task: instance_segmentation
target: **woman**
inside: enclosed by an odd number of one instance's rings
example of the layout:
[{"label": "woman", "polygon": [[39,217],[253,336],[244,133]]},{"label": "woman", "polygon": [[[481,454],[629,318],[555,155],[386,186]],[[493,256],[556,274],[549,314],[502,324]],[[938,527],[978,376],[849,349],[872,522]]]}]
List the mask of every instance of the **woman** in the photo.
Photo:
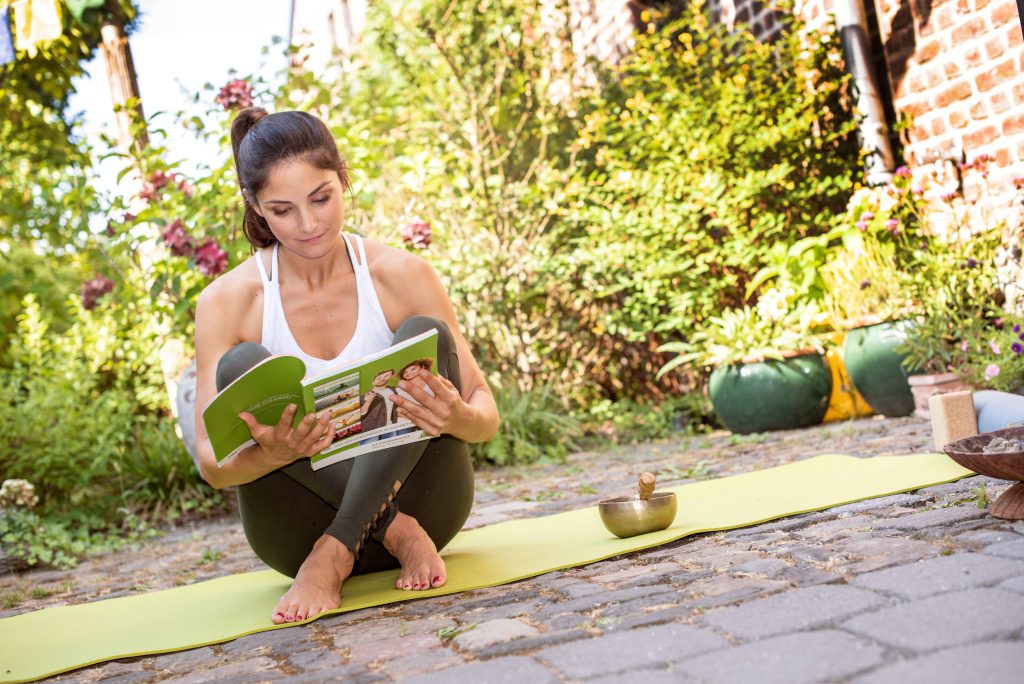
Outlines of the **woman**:
[{"label": "woman", "polygon": [[200,296],[196,314],[197,406],[202,406],[248,367],[270,354],[287,353],[302,357],[310,374],[375,351],[434,327],[439,333],[438,377],[429,373],[401,381],[399,386],[420,404],[396,395],[397,410],[434,439],[388,448],[313,472],[307,459],[332,441],[328,412],[307,415],[292,429],[296,406],[288,407],[277,425],[261,425],[248,413],[240,414],[257,443],[218,468],[201,420],[196,419],[202,476],[214,487],[236,486],[244,531],[255,553],[270,566],[295,579],[271,615],[275,624],[308,618],[341,605],[341,585],[349,575],[401,566],[397,588],[416,590],[442,586],[448,577],[437,551],[451,540],[467,519],[473,499],[473,477],[467,444],[492,438],[500,422],[493,397],[459,330],[449,298],[432,267],[415,255],[341,233],[348,176],[332,136],[321,121],[303,112],[268,114],[260,108],[241,111],[232,125],[232,145],[245,207],[243,230],[256,251],[253,257],[209,285]]}]

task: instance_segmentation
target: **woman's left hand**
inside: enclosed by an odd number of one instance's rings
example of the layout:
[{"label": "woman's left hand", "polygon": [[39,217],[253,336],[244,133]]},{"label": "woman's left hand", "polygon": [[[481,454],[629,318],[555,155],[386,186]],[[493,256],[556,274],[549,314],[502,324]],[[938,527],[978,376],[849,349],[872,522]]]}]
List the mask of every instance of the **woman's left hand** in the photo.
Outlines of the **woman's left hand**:
[{"label": "woman's left hand", "polygon": [[412,421],[428,435],[434,437],[451,433],[459,424],[466,405],[459,392],[450,381],[443,377],[434,375],[426,370],[421,370],[419,375],[412,381],[401,380],[397,386],[414,398],[416,402],[396,394],[394,400],[398,407],[398,415]]}]

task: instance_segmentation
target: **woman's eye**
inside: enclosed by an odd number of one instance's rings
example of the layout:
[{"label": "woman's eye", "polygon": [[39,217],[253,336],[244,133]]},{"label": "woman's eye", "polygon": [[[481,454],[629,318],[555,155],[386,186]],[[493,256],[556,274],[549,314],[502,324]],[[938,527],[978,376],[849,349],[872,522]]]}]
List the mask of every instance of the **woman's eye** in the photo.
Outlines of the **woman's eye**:
[{"label": "woman's eye", "polygon": [[320,205],[324,204],[330,199],[330,195],[325,197],[319,198],[313,200],[314,203]]},{"label": "woman's eye", "polygon": [[285,210],[275,210],[272,212],[274,216],[280,217],[285,215],[291,210],[287,209],[283,209]]}]

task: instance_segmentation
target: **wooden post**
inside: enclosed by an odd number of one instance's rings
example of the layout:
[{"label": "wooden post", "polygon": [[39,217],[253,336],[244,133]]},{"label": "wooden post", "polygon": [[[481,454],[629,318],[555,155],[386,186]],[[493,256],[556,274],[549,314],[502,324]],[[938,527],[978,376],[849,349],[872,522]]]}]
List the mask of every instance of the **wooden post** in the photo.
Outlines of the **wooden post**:
[{"label": "wooden post", "polygon": [[[127,37],[124,32],[124,17],[118,6],[117,0],[108,0],[104,13],[105,18],[101,26],[101,48],[106,65],[111,94],[119,131],[119,150],[128,153],[133,146],[137,152],[149,144],[135,70]],[[133,136],[132,125],[137,122],[138,128]],[[128,107],[129,100],[133,100],[134,106]]]}]

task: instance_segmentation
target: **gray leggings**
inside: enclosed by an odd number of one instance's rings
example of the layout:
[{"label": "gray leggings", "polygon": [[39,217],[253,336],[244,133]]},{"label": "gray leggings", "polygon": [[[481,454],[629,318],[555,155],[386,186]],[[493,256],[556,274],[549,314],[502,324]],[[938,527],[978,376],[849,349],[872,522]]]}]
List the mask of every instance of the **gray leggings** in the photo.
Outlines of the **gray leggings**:
[{"label": "gray leggings", "polygon": [[[253,550],[268,566],[293,578],[318,538],[326,533],[338,539],[357,556],[353,575],[398,567],[398,560],[385,550],[381,540],[398,510],[416,519],[439,550],[452,540],[469,516],[474,496],[474,476],[467,444],[453,437],[445,435],[434,439],[396,446],[344,461],[313,471],[309,459],[302,459],[237,488],[243,529]],[[395,343],[432,329],[438,329],[438,372],[461,389],[454,338],[444,321],[417,315],[405,321],[395,333]],[[228,351],[217,365],[217,385],[219,390],[270,353],[260,345],[245,342]]]}]

